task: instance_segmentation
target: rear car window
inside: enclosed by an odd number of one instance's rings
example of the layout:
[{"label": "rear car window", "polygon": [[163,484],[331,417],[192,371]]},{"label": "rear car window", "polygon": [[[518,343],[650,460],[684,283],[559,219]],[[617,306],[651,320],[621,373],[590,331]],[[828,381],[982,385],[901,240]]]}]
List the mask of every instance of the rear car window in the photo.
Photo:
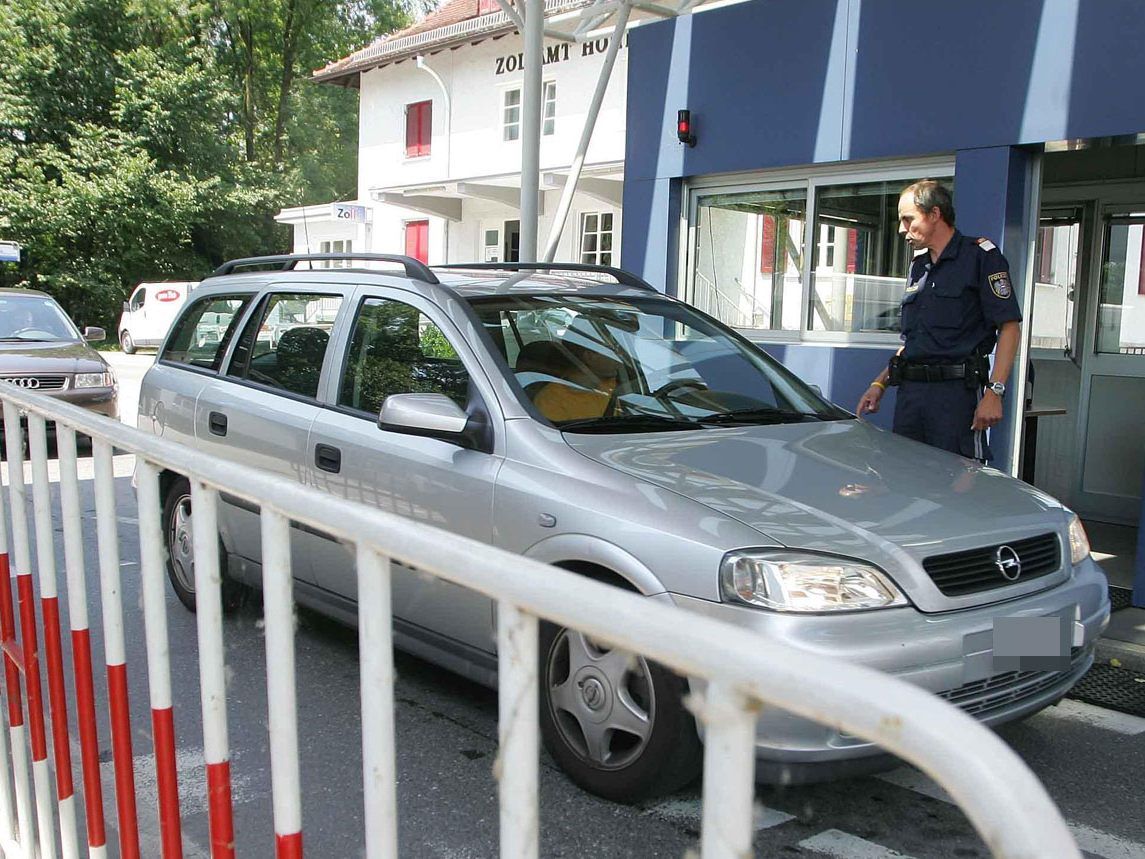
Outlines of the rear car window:
[{"label": "rear car window", "polygon": [[236,344],[228,375],[310,398],[316,398],[321,372],[332,328],[343,299],[340,295],[287,293],[276,293],[266,297],[259,311],[253,314]]},{"label": "rear car window", "polygon": [[193,302],[176,322],[160,356],[160,360],[217,371],[243,311],[252,298],[252,294],[218,295],[205,297]]}]

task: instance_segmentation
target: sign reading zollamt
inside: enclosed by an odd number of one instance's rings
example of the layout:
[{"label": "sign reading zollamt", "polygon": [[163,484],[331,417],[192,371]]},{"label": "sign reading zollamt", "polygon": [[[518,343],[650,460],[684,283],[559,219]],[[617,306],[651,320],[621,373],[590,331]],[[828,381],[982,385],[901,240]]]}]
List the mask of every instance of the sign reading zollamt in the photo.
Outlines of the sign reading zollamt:
[{"label": "sign reading zollamt", "polygon": [[[578,47],[567,42],[545,46],[543,65],[567,61],[572,57],[586,57],[604,53],[609,49],[610,37],[583,42]],[[524,71],[523,51],[495,58],[495,75]],[[624,33],[621,43],[621,49],[627,48],[628,34]]]}]

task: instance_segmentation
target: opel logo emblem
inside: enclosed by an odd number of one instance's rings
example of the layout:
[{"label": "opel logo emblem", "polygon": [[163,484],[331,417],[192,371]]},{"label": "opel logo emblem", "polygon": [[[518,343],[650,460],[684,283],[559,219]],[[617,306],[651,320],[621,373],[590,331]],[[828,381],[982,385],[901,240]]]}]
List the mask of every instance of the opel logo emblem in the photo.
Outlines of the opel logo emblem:
[{"label": "opel logo emblem", "polygon": [[1015,581],[1019,578],[1021,571],[1021,564],[1020,559],[1016,551],[1008,545],[1004,545],[997,548],[995,559],[995,565],[1003,577],[1009,581]]},{"label": "opel logo emblem", "polygon": [[40,381],[38,378],[30,377],[26,377],[22,378],[12,378],[5,380],[16,386],[27,389],[38,389],[40,386]]}]

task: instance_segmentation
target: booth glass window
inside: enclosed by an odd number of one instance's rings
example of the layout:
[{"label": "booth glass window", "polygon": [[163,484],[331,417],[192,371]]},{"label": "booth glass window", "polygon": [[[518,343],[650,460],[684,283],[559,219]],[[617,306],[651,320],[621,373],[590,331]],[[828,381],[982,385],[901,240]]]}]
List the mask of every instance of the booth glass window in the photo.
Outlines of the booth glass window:
[{"label": "booth glass window", "polygon": [[1030,325],[1031,347],[1075,354],[1075,302],[1078,267],[1078,254],[1082,213],[1081,208],[1069,208],[1056,211],[1046,211],[1039,220],[1034,263],[1034,294]]},{"label": "booth glass window", "polygon": [[898,233],[898,200],[902,190],[910,181],[895,180],[819,186],[816,190],[814,235],[816,240],[812,247],[809,329],[815,331],[866,333],[897,332],[900,328],[900,304],[912,254],[910,247]]},{"label": "booth glass window", "polygon": [[613,262],[613,214],[609,212],[600,212],[596,213],[583,213],[581,217],[580,244],[580,263],[611,266]]},{"label": "booth glass window", "polygon": [[698,197],[696,211],[693,280],[689,302],[732,327],[798,331],[800,327],[803,255],[807,194],[803,187],[779,190],[720,193]]},{"label": "booth glass window", "polygon": [[504,141],[515,141],[519,139],[521,128],[521,89],[511,89],[505,91],[503,97],[502,122]]},{"label": "booth glass window", "polygon": [[1098,353],[1130,355],[1145,355],[1145,213],[1108,216],[1105,226],[1096,344]]}]

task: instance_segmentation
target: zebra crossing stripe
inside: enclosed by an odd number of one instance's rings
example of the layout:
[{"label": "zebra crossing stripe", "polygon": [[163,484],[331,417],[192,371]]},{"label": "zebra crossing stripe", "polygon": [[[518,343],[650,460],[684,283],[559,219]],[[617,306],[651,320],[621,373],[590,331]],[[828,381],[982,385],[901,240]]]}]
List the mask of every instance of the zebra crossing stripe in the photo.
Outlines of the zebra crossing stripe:
[{"label": "zebra crossing stripe", "polygon": [[839,830],[829,829],[798,843],[800,848],[843,859],[912,859],[908,855]]},{"label": "zebra crossing stripe", "polygon": [[1129,736],[1139,735],[1145,733],[1145,718],[1135,716],[1069,699],[1064,699],[1055,706],[1047,708],[1032,718],[1036,719],[1044,717],[1065,720],[1079,721],[1092,726]]},{"label": "zebra crossing stripe", "polygon": [[[644,811],[644,815],[653,816],[674,823],[680,823],[698,827],[702,817],[702,801],[698,798],[691,799],[671,799],[650,807]],[[753,812],[753,827],[755,831],[773,828],[794,819],[794,815],[756,803]]]}]

